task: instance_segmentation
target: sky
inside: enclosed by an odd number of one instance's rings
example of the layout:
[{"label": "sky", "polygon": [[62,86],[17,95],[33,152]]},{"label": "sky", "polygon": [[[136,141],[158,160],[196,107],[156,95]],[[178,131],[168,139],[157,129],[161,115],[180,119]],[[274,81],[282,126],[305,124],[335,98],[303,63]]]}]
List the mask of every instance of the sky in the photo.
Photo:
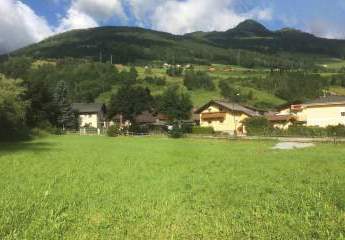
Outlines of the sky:
[{"label": "sky", "polygon": [[257,20],[271,30],[276,30],[287,27],[299,29],[323,37],[330,38],[345,39],[345,0],[0,0],[0,54],[6,53],[30,44],[35,43],[56,34],[75,29],[88,28],[107,25],[116,26],[136,26],[178,34],[182,34],[197,31],[223,31],[234,27],[242,21],[249,19]]}]

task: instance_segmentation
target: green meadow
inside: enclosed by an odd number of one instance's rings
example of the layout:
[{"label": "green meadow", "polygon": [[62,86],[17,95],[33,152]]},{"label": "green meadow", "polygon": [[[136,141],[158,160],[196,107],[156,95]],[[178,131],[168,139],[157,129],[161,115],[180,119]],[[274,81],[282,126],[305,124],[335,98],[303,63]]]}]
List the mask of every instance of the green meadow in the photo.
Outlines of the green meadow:
[{"label": "green meadow", "polygon": [[319,144],[315,148],[285,151],[270,149],[276,143],[267,141],[239,141],[187,139],[174,140],[162,137],[131,137],[109,138],[105,137],[55,136],[22,143],[8,143],[0,145],[0,239],[184,239],[345,239],[345,146],[341,144]]}]

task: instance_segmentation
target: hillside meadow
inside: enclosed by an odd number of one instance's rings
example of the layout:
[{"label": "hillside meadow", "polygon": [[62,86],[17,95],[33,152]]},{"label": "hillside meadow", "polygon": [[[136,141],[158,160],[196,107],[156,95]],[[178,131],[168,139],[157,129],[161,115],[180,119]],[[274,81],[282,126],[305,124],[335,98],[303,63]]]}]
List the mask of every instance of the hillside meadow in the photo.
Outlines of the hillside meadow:
[{"label": "hillside meadow", "polygon": [[67,136],[53,136],[28,142],[0,144],[0,239],[268,239],[345,239],[345,147],[341,144],[319,144],[315,148],[287,151],[271,150],[275,142],[263,141],[240,141],[185,139],[174,140],[162,137],[122,137],[118,138]]},{"label": "hillside meadow", "polygon": [[[206,72],[210,75],[215,86],[215,90],[199,89],[195,89],[189,91],[193,105],[197,108],[202,106],[213,99],[223,99],[218,85],[221,80],[225,80],[230,84],[232,84],[238,90],[241,95],[246,95],[251,91],[253,94],[253,98],[246,103],[253,106],[258,105],[279,106],[286,103],[286,101],[274,95],[268,91],[258,90],[258,89],[242,86],[241,79],[246,79],[258,77],[264,77],[270,72],[266,69],[254,69],[256,70],[231,65],[213,64],[209,66],[205,65],[195,65],[194,68],[197,71],[201,71]],[[183,85],[183,76],[173,77],[167,75],[167,69],[160,67],[154,67],[150,68],[151,73],[149,74],[145,73],[145,68],[141,66],[135,66],[138,73],[138,79],[140,84],[150,89],[153,96],[161,95],[168,86],[177,84],[179,85]],[[147,77],[158,77],[166,79],[166,85],[162,86],[158,86],[153,84],[148,84],[143,80]],[[113,89],[102,94],[95,100],[98,102],[108,102],[112,94],[117,91],[117,87],[113,85]],[[129,70],[129,66],[121,65],[116,66],[121,70]],[[214,71],[209,71],[208,68],[214,68]],[[231,71],[226,70],[231,68]]]}]

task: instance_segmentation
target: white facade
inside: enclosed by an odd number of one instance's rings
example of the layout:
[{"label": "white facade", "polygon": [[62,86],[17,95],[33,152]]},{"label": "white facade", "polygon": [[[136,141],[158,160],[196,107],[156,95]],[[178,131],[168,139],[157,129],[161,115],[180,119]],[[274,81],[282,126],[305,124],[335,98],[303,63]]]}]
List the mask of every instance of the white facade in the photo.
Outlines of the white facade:
[{"label": "white facade", "polygon": [[98,128],[99,126],[99,118],[97,113],[91,113],[89,114],[81,114],[79,115],[80,127],[89,127]]},{"label": "white facade", "polygon": [[345,103],[337,102],[330,103],[308,104],[301,104],[299,110],[289,110],[285,109],[281,111],[278,115],[291,115],[295,116],[297,121],[304,122],[306,126],[316,126],[320,127],[335,126],[340,124],[345,126]]},{"label": "white facade", "polygon": [[345,125],[345,104],[341,105],[333,105],[317,106],[313,106],[307,107],[302,111],[306,118],[307,126],[318,126],[320,127],[335,126],[340,124]]}]

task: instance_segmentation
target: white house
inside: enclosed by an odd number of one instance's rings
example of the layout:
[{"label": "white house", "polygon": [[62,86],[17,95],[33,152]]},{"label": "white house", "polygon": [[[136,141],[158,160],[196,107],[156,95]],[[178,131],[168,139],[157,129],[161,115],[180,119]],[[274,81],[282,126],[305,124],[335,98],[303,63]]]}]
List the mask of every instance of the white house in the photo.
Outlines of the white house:
[{"label": "white house", "polygon": [[106,108],[105,104],[97,103],[74,103],[71,108],[79,113],[79,126],[81,127],[85,127],[100,128],[105,127]]},{"label": "white house", "polygon": [[307,126],[316,126],[320,127],[335,126],[340,124],[345,126],[345,96],[326,96],[300,104],[291,105],[289,108],[285,108],[275,115],[273,119],[279,118],[283,120],[285,117],[285,124],[288,124],[288,120],[294,119],[293,120]]}]

